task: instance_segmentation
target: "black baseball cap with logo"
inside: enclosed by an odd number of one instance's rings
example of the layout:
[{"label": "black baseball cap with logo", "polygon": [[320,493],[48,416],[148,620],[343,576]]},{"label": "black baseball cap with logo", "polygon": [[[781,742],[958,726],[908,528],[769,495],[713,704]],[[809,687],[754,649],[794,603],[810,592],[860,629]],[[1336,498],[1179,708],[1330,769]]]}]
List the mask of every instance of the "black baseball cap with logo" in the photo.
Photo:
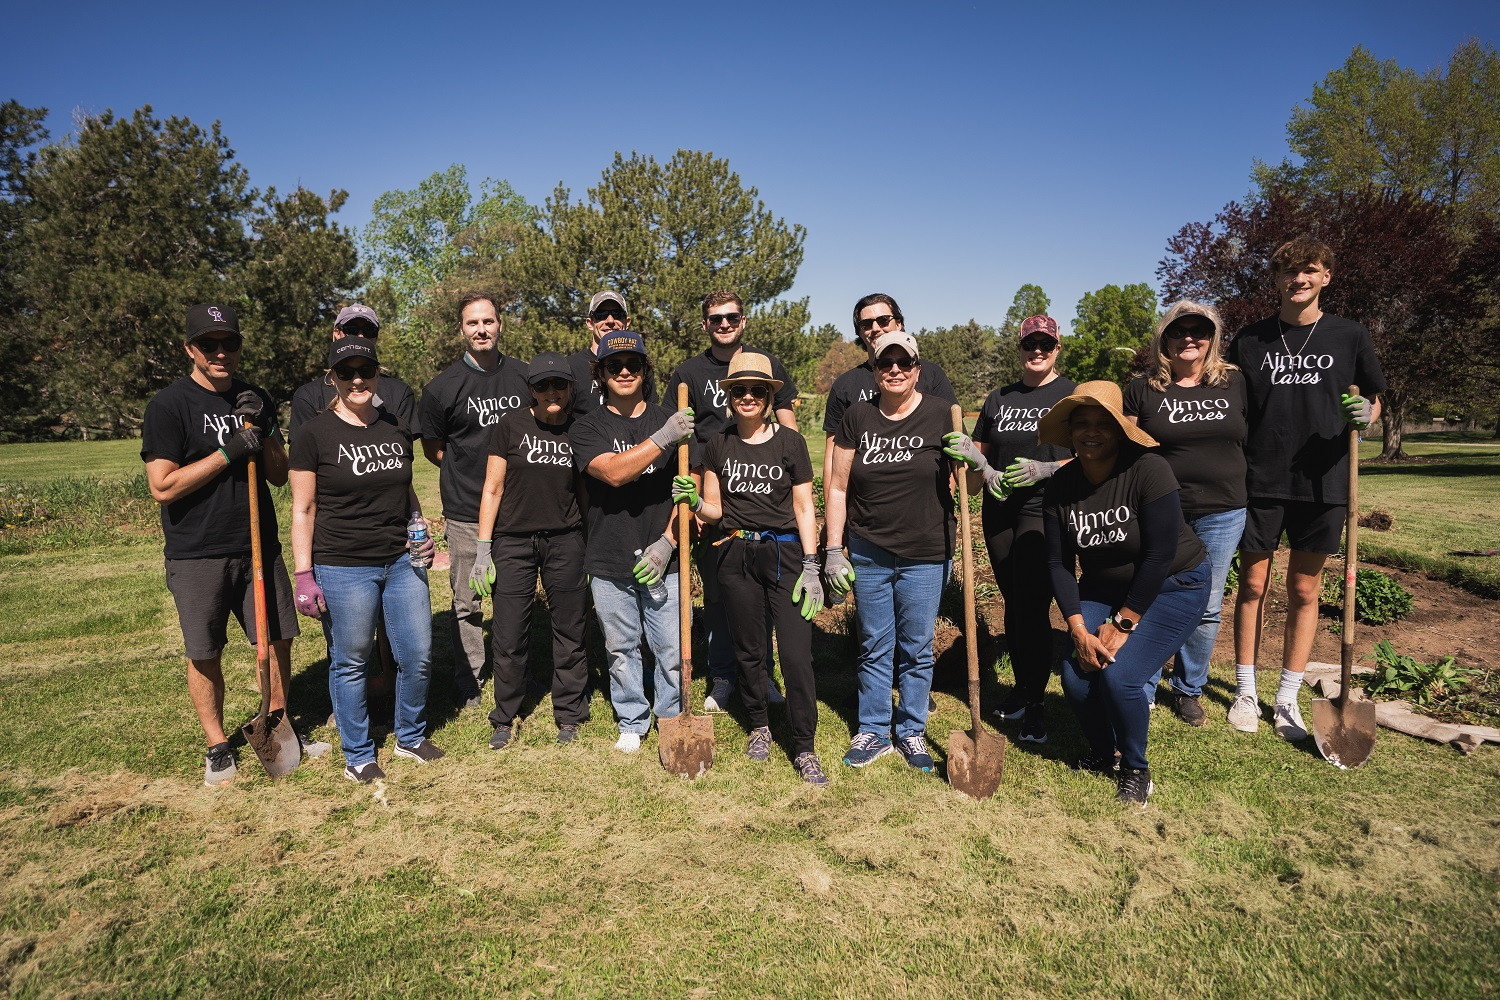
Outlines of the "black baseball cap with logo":
[{"label": "black baseball cap with logo", "polygon": [[202,303],[193,306],[188,310],[186,320],[186,340],[190,342],[200,336],[208,333],[219,332],[240,333],[237,317],[233,307],[213,303]]},{"label": "black baseball cap with logo", "polygon": [[362,336],[346,336],[331,343],[327,368],[332,369],[342,362],[357,358],[366,358],[378,365],[378,360],[375,342]]},{"label": "black baseball cap with logo", "polygon": [[567,358],[556,352],[544,352],[536,355],[529,364],[527,379],[528,385],[534,385],[541,381],[551,378],[561,378],[571,383],[576,380]]},{"label": "black baseball cap with logo", "polygon": [[620,330],[608,334],[601,339],[597,347],[596,354],[597,359],[601,361],[614,354],[630,352],[646,356],[646,348],[643,336],[638,332],[626,330]]}]

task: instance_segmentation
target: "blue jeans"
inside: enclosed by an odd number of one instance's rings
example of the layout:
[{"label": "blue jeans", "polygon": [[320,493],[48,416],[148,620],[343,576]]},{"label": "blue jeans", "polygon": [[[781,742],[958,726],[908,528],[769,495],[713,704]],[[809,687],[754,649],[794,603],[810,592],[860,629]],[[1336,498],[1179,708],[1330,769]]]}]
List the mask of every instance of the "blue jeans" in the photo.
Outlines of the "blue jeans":
[{"label": "blue jeans", "polygon": [[[1078,666],[1076,652],[1070,652],[1062,663],[1062,686],[1095,758],[1108,762],[1119,749],[1123,768],[1147,769],[1146,749],[1150,710],[1146,681],[1160,670],[1161,664],[1176,651],[1201,620],[1210,595],[1210,563],[1206,558],[1196,568],[1168,577],[1161,590],[1111,662],[1100,671],[1084,672]],[[1117,605],[1084,599],[1080,605],[1086,628],[1093,634],[1113,612]]]},{"label": "blue jeans", "polygon": [[1232,510],[1200,516],[1187,522],[1207,548],[1211,568],[1208,603],[1200,623],[1188,637],[1176,656],[1171,685],[1178,693],[1189,696],[1200,696],[1207,681],[1210,659],[1220,627],[1224,588],[1231,563],[1238,548],[1246,520],[1246,508]]},{"label": "blue jeans", "polygon": [[[951,562],[921,562],[901,558],[851,532],[847,539],[848,555],[855,572],[854,591],[859,642],[859,732],[888,737],[894,724],[897,741],[924,732],[933,672],[932,645],[940,598]],[[893,710],[890,696],[893,686],[899,691],[899,705]]]},{"label": "blue jeans", "polygon": [[375,746],[370,736],[366,683],[372,660],[378,666],[374,630],[383,614],[397,667],[395,728],[398,745],[415,746],[426,737],[426,712],[431,663],[431,606],[426,570],[413,569],[405,552],[385,566],[352,566],[314,565],[314,576],[322,590],[328,607],[327,624],[331,633],[329,689],[346,764],[358,766],[375,760]]},{"label": "blue jeans", "polygon": [[609,663],[611,702],[618,718],[619,731],[644,736],[650,729],[651,709],[645,695],[641,643],[644,636],[655,658],[655,713],[658,718],[671,718],[681,713],[681,680],[678,577],[676,573],[666,576],[667,599],[659,603],[653,600],[645,584],[593,576],[591,586],[595,609],[602,630]]}]

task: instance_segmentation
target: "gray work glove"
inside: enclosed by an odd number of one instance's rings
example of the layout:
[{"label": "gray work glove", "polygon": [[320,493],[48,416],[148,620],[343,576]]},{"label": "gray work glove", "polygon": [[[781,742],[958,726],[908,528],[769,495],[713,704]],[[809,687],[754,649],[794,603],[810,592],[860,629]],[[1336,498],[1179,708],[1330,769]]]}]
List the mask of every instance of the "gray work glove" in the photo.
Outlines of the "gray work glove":
[{"label": "gray work glove", "polygon": [[1060,467],[1060,462],[1048,462],[1017,458],[1004,472],[1004,482],[1012,490],[1034,485],[1054,475]]},{"label": "gray work glove", "polygon": [[819,577],[819,562],[816,554],[805,554],[802,561],[802,571],[793,588],[791,596],[794,604],[800,603],[799,612],[804,619],[810,621],[822,610],[824,599],[823,585]]},{"label": "gray work glove", "polygon": [[665,452],[691,437],[694,431],[694,414],[691,407],[687,407],[672,414],[662,426],[648,439]]},{"label": "gray work glove", "polygon": [[272,428],[271,415],[260,395],[252,390],[246,389],[237,395],[233,413],[236,420],[236,425],[241,425],[248,420],[264,435],[269,434]]},{"label": "gray work glove", "polygon": [[986,468],[983,473],[984,487],[995,499],[1003,501],[1009,497],[1012,491],[1010,487],[1005,483],[1004,472],[991,466]]},{"label": "gray work glove", "polygon": [[661,581],[665,576],[675,551],[674,547],[666,537],[662,536],[658,538],[647,547],[633,568],[633,572],[637,581],[648,586],[653,586]]},{"label": "gray work glove", "polygon": [[986,459],[969,436],[959,432],[950,432],[943,435],[944,454],[964,464],[975,471],[983,471],[989,467]]},{"label": "gray work glove", "polygon": [[828,582],[829,588],[840,600],[849,593],[855,578],[854,570],[841,546],[827,546],[823,569],[824,575]]},{"label": "gray work glove", "polygon": [[673,505],[686,503],[690,510],[696,513],[702,508],[702,501],[695,482],[690,475],[674,476],[673,483],[672,497]]},{"label": "gray work glove", "polygon": [[469,578],[469,585],[476,595],[483,597],[489,596],[497,577],[496,570],[492,557],[492,539],[477,539],[476,544],[476,555]]},{"label": "gray work glove", "polygon": [[228,461],[232,464],[249,455],[260,452],[263,446],[263,436],[260,430],[252,423],[237,430],[222,447]]},{"label": "gray work glove", "polygon": [[1340,396],[1344,420],[1353,427],[1360,430],[1366,429],[1373,420],[1373,407],[1371,401],[1360,395],[1350,395],[1346,393]]}]

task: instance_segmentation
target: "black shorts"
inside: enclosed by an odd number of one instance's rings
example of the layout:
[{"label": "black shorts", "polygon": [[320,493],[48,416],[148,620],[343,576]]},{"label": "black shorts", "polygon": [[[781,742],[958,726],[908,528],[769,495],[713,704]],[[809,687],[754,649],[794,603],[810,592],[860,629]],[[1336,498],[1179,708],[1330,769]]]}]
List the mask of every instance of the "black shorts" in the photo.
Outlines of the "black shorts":
[{"label": "black shorts", "polygon": [[1339,553],[1348,505],[1293,500],[1253,498],[1249,502],[1240,549],[1247,552],[1275,552],[1284,531],[1291,550],[1330,555]]},{"label": "black shorts", "polygon": [[[248,556],[166,559],[165,564],[167,587],[174,597],[188,659],[203,660],[218,658],[227,642],[227,623],[230,613],[236,618],[251,644],[256,644],[252,559]],[[300,634],[290,581],[282,557],[279,553],[266,560],[265,584],[269,640],[290,639]]]}]

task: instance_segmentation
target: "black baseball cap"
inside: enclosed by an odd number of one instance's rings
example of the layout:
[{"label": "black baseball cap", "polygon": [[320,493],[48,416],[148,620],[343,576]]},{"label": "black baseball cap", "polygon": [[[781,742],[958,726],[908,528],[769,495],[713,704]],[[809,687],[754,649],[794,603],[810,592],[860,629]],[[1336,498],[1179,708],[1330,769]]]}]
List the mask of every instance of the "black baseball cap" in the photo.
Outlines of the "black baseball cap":
[{"label": "black baseball cap", "polygon": [[614,354],[628,352],[646,356],[646,348],[643,336],[637,332],[626,330],[620,330],[608,334],[601,339],[597,347],[596,354],[597,359],[601,361]]},{"label": "black baseball cap", "polygon": [[202,303],[193,306],[187,311],[186,326],[186,340],[190,342],[199,336],[214,332],[240,333],[237,316],[232,307],[213,303]]},{"label": "black baseball cap", "polygon": [[342,362],[356,358],[366,358],[378,364],[375,342],[362,336],[347,336],[331,342],[328,364],[328,368],[332,369]]},{"label": "black baseball cap", "polygon": [[567,358],[557,352],[544,352],[535,356],[530,363],[527,380],[529,386],[550,378],[561,378],[573,383],[575,378]]}]

